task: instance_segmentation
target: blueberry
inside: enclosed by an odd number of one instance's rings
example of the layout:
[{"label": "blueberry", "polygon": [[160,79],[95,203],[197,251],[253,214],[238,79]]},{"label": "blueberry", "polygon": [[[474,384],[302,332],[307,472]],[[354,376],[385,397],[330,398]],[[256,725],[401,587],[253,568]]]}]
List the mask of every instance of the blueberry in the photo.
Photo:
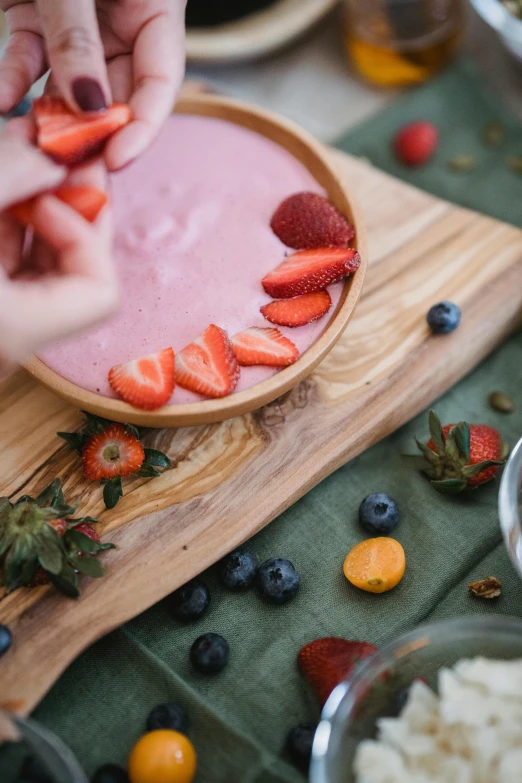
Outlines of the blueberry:
[{"label": "blueberry", "polygon": [[448,301],[443,301],[431,307],[427,315],[427,322],[433,332],[437,334],[446,334],[455,330],[460,323],[461,315],[461,309],[455,304]]},{"label": "blueberry", "polygon": [[369,532],[377,536],[388,535],[393,531],[400,521],[399,511],[395,502],[392,498],[383,493],[374,493],[367,496],[360,505],[359,510],[359,520],[362,527]]},{"label": "blueberry", "polygon": [[310,763],[314,736],[317,728],[317,724],[309,723],[300,724],[292,729],[287,736],[286,748],[295,765],[305,772],[307,771]]},{"label": "blueberry", "polygon": [[255,579],[258,562],[257,557],[248,551],[236,550],[223,559],[220,565],[220,574],[223,584],[228,588],[232,590],[244,590],[250,587]]},{"label": "blueberry", "polygon": [[20,117],[24,116],[30,112],[32,107],[32,101],[28,97],[24,97],[17,106],[16,106],[9,112],[8,116],[9,118]]},{"label": "blueberry", "polygon": [[12,643],[12,634],[10,630],[7,626],[0,624],[0,656],[2,656],[10,647]]},{"label": "blueberry", "polygon": [[114,764],[105,764],[97,769],[92,779],[91,783],[129,783],[129,779],[127,773],[122,767]]},{"label": "blueberry", "polygon": [[168,729],[184,733],[186,733],[188,725],[188,717],[184,709],[173,703],[160,703],[152,709],[148,716],[146,724],[147,731],[151,731],[159,729]]},{"label": "blueberry", "polygon": [[203,616],[208,609],[210,602],[210,593],[208,588],[204,583],[197,579],[193,579],[171,594],[169,601],[174,617],[178,620],[186,622],[195,620]]},{"label": "blueberry", "polygon": [[292,599],[296,594],[299,588],[300,578],[292,563],[288,560],[280,558],[272,558],[262,563],[259,567],[257,573],[257,585],[260,593],[263,598],[273,604],[282,604]]},{"label": "blueberry", "polygon": [[228,662],[229,656],[229,646],[227,641],[221,635],[214,633],[206,633],[196,639],[191,648],[190,653],[190,659],[193,666],[199,671],[203,673],[215,673],[220,671],[225,667]]},{"label": "blueberry", "polygon": [[23,783],[53,783],[51,775],[49,773],[38,758],[34,756],[27,756],[23,762],[19,774],[19,778],[25,782]]}]

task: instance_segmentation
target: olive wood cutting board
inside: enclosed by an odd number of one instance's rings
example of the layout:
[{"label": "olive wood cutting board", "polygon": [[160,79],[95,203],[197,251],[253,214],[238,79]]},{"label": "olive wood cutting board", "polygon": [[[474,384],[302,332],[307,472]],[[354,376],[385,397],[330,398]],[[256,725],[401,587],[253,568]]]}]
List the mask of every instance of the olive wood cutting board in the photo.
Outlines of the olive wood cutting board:
[{"label": "olive wood cutting board", "polygon": [[[370,249],[370,264],[362,299],[344,336],[311,376],[291,392],[257,412],[209,426],[149,431],[145,444],[168,452],[173,468],[151,482],[139,478],[126,486],[124,497],[113,511],[104,510],[99,486],[83,480],[79,459],[54,433],[79,427],[79,412],[38,385],[21,369],[0,384],[0,495],[36,494],[55,476],[62,477],[67,501],[79,504],[79,513],[100,518],[99,531],[118,548],[102,554],[107,576],[98,580],[82,579],[82,597],[75,602],[44,586],[0,595],[0,623],[9,623],[15,639],[12,648],[0,659],[0,704],[22,714],[29,713],[74,658],[95,640],[152,605],[261,529],[331,472],[402,425],[468,372],[522,321],[522,231],[445,202],[394,179],[363,162],[333,151],[339,171],[359,198],[366,219]],[[424,319],[430,305],[442,299],[452,299],[463,308],[462,324],[452,335],[431,336]]]}]

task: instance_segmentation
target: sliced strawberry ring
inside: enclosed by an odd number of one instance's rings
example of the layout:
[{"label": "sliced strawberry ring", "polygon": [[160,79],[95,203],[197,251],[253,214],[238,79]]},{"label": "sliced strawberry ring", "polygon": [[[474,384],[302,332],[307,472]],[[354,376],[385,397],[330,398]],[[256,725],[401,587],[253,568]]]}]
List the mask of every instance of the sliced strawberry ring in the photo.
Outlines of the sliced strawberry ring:
[{"label": "sliced strawberry ring", "polygon": [[145,456],[144,450],[139,440],[133,435],[127,432],[123,425],[112,423],[102,432],[91,436],[82,449],[83,471],[86,478],[93,480],[109,479],[118,476],[126,477],[139,470],[143,463]]},{"label": "sliced strawberry ring", "polygon": [[293,298],[274,301],[260,308],[262,315],[270,322],[278,325],[290,327],[298,327],[303,326],[322,317],[331,307],[332,301],[328,291],[320,291],[301,295]]},{"label": "sliced strawberry ring", "polygon": [[299,352],[296,346],[276,328],[251,327],[232,337],[231,341],[234,352],[240,365],[245,366],[261,365],[277,367],[287,366],[295,362],[299,356]]},{"label": "sliced strawberry ring", "polygon": [[240,369],[227,333],[223,329],[211,324],[200,336],[176,355],[176,382],[179,386],[204,396],[218,398],[230,394],[236,386],[240,375]]},{"label": "sliced strawberry ring", "polygon": [[287,298],[306,293],[310,293],[321,290],[333,283],[337,282],[357,270],[360,264],[360,257],[356,250],[352,248],[327,247],[323,248],[300,251],[289,256],[272,271],[262,279],[262,285],[267,294],[275,298]]},{"label": "sliced strawberry ring", "polygon": [[156,353],[115,366],[110,370],[108,378],[110,386],[122,400],[138,408],[146,410],[154,410],[160,408],[169,401],[173,393],[175,385],[175,360],[173,348],[166,348]]}]

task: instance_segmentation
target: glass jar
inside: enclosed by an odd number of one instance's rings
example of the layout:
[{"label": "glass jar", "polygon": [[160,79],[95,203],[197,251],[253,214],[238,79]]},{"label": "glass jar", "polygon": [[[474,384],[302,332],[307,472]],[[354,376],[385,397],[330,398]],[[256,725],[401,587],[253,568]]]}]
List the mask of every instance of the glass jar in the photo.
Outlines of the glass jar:
[{"label": "glass jar", "polygon": [[451,667],[463,659],[472,659],[478,656],[501,660],[522,659],[522,620],[513,618],[480,615],[472,617],[460,617],[421,626],[385,646],[357,667],[350,678],[336,687],[330,696],[323,710],[321,721],[315,734],[309,783],[354,783],[353,760],[359,742],[375,737],[377,720],[382,717],[396,714],[390,702],[398,688],[409,687],[415,678],[421,677],[436,692],[439,670],[443,667]]},{"label": "glass jar", "polygon": [[25,719],[6,712],[0,709],[0,776],[3,783],[4,779],[3,772],[7,772],[8,780],[16,780],[16,772],[24,758],[31,756],[37,763],[42,775],[56,783],[88,783],[87,779],[70,750],[54,735],[47,729],[30,719]]},{"label": "glass jar", "polygon": [[345,0],[346,12],[344,26],[345,44],[349,55],[359,73],[372,83],[382,86],[404,86],[423,83],[448,63],[459,47],[465,24],[465,0]]}]

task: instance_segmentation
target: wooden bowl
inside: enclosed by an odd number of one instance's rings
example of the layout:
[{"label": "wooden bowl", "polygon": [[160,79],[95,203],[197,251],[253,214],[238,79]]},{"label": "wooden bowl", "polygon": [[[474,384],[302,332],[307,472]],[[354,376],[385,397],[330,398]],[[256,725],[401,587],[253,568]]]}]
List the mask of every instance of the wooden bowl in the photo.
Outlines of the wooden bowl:
[{"label": "wooden bowl", "polygon": [[270,378],[242,391],[223,398],[180,404],[170,404],[152,412],[139,410],[117,399],[109,398],[84,389],[60,376],[35,357],[30,358],[24,366],[33,377],[46,387],[79,408],[112,420],[151,427],[177,427],[198,425],[216,422],[255,410],[272,401],[292,388],[311,372],[336,343],[349,322],[361,293],[367,265],[365,233],[358,207],[336,175],[333,160],[327,150],[306,133],[291,123],[273,114],[237,101],[214,96],[201,95],[181,100],[174,111],[181,113],[207,116],[227,120],[263,135],[285,148],[305,166],[320,185],[324,187],[335,206],[352,221],[356,229],[356,246],[361,257],[361,265],[355,274],[346,279],[338,304],[317,340],[308,348],[294,364],[283,369]]},{"label": "wooden bowl", "polygon": [[204,28],[188,28],[186,38],[186,52],[188,62],[196,64],[229,63],[253,60],[277,51],[301,36],[337,4],[339,0],[280,0],[276,4],[238,20],[214,27]]}]

